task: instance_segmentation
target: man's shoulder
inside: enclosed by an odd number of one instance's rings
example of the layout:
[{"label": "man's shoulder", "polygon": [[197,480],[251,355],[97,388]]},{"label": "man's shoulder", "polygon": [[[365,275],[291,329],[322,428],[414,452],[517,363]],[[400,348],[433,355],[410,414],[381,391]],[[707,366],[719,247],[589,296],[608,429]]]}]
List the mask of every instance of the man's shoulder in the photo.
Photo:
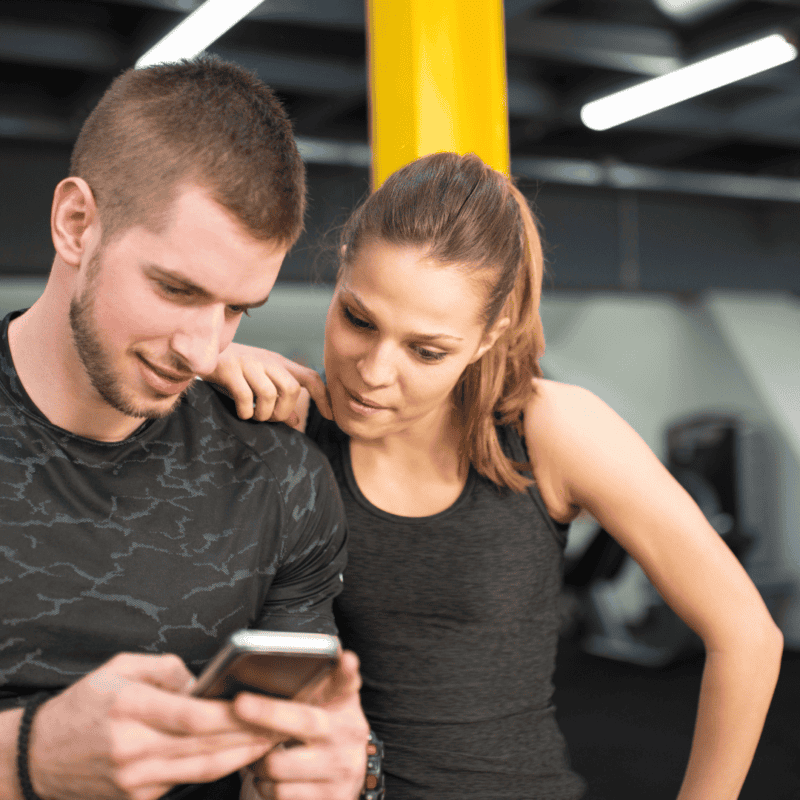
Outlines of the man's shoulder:
[{"label": "man's shoulder", "polygon": [[329,469],[328,462],[318,446],[306,435],[282,423],[269,423],[240,419],[236,413],[234,401],[208,383],[198,380],[176,412],[184,418],[186,424],[197,429],[195,435],[199,435],[206,447],[232,449],[262,461],[282,480],[286,470],[310,469],[316,471],[320,468]]}]

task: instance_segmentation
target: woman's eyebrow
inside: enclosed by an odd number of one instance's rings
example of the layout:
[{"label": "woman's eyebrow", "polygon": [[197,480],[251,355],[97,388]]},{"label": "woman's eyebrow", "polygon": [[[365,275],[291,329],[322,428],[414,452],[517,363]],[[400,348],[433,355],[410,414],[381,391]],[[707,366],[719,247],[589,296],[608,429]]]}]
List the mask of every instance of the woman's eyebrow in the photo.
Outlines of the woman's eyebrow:
[{"label": "woman's eyebrow", "polygon": [[[419,333],[411,332],[407,338],[417,341],[431,342],[431,341],[444,339],[456,342],[461,342],[464,338],[445,333]],[[346,289],[342,291],[352,303],[366,316],[371,317],[372,315],[369,310],[352,290]]]},{"label": "woman's eyebrow", "polygon": [[463,341],[463,337],[458,337],[450,334],[442,333],[431,334],[413,333],[408,336],[416,341],[430,341],[444,339],[458,342]]}]

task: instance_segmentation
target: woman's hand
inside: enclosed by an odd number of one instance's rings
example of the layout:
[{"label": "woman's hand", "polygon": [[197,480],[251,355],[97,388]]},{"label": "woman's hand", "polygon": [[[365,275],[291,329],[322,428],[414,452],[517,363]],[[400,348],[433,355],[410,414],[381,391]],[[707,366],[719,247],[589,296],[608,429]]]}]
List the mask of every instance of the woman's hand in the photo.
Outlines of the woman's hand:
[{"label": "woman's hand", "polygon": [[277,353],[232,342],[221,354],[215,372],[200,377],[219,386],[236,402],[237,413],[241,419],[255,419],[259,421],[280,421],[299,429],[304,429],[309,397],[313,399],[321,413],[328,419],[333,419],[326,387],[319,374],[314,370],[296,363]]}]

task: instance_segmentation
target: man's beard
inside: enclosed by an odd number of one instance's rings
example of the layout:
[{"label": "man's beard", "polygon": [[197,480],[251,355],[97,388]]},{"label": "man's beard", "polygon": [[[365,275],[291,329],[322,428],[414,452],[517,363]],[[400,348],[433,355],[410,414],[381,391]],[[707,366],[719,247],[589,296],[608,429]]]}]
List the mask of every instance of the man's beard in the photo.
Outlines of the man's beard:
[{"label": "man's beard", "polygon": [[70,302],[69,317],[73,340],[79,357],[92,385],[105,402],[118,411],[128,416],[136,418],[159,418],[167,416],[175,409],[194,382],[176,397],[169,407],[140,405],[124,390],[120,376],[114,371],[111,358],[104,348],[102,342],[102,335],[96,325],[94,318],[94,296],[100,269],[101,252],[93,254],[87,270],[87,284],[82,294]]}]

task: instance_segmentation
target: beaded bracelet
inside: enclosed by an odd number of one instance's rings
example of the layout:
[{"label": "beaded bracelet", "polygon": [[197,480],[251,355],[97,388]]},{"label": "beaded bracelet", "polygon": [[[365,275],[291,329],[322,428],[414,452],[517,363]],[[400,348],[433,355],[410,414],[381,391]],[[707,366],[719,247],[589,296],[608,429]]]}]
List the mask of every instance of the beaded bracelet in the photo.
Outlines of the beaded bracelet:
[{"label": "beaded bracelet", "polygon": [[383,770],[383,762],[384,752],[383,743],[371,729],[367,747],[367,767],[365,783],[358,800],[385,800],[385,784]]},{"label": "beaded bracelet", "polygon": [[33,790],[29,769],[29,743],[33,717],[38,708],[52,696],[49,692],[42,692],[30,696],[26,699],[23,713],[20,723],[17,741],[17,773],[24,800],[41,800],[40,796]]}]

